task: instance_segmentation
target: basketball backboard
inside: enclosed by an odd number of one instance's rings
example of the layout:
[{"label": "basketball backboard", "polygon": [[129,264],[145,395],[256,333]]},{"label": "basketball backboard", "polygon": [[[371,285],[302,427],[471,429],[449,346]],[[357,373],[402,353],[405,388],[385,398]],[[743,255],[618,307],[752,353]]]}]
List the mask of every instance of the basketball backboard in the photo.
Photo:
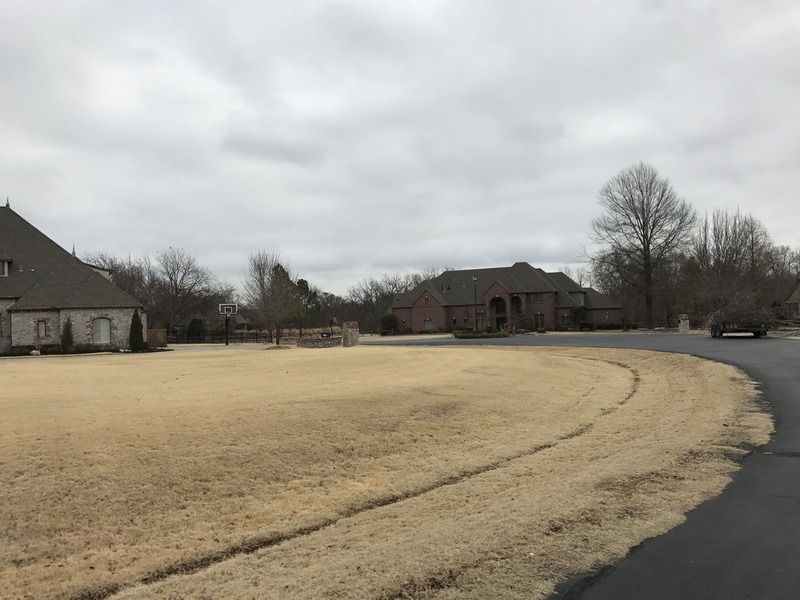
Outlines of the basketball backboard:
[{"label": "basketball backboard", "polygon": [[235,303],[230,303],[226,304],[219,304],[219,315],[230,316],[238,314],[238,305]]}]

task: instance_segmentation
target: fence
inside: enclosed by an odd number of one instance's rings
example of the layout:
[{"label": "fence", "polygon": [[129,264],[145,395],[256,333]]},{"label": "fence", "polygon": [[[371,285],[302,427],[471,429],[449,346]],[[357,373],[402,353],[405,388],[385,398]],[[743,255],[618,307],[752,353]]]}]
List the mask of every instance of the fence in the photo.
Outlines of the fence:
[{"label": "fence", "polygon": [[149,329],[147,333],[148,346],[151,348],[165,347],[167,344],[167,333],[166,329]]},{"label": "fence", "polygon": [[[166,343],[171,344],[194,344],[213,343],[211,344],[225,343],[226,339],[225,331],[209,332],[204,336],[189,335],[185,333],[172,334],[166,335]],[[247,332],[238,331],[230,332],[227,337],[230,344],[258,343],[271,343],[273,340],[271,333],[257,332]]]}]

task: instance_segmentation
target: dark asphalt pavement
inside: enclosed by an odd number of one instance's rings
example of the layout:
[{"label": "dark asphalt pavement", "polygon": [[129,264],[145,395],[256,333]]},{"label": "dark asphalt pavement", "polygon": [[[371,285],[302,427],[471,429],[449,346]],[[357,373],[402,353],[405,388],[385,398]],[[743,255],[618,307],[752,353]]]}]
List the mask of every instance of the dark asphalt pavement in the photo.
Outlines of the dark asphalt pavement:
[{"label": "dark asphalt pavement", "polygon": [[[767,445],[757,449],[742,461],[742,468],[721,495],[704,503],[688,514],[685,523],[662,535],[644,542],[618,563],[595,573],[588,573],[562,585],[550,600],[738,600],[742,599],[777,600],[800,598],[800,340],[741,337],[714,339],[708,335],[640,334],[593,334],[522,336],[492,341],[493,345],[578,346],[643,349],[690,354],[738,366],[759,382],[763,396],[774,416],[776,431]],[[486,343],[473,340],[423,339],[402,343],[437,345]]]}]

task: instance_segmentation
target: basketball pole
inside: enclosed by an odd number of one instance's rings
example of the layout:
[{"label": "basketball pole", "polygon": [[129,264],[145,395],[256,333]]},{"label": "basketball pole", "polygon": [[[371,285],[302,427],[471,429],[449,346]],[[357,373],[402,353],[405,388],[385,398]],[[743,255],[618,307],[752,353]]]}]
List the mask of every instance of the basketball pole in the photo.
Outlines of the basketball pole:
[{"label": "basketball pole", "polygon": [[219,314],[225,316],[225,345],[228,346],[229,344],[229,324],[230,316],[238,314],[238,305],[234,303],[235,304],[224,304],[220,303],[219,306]]}]

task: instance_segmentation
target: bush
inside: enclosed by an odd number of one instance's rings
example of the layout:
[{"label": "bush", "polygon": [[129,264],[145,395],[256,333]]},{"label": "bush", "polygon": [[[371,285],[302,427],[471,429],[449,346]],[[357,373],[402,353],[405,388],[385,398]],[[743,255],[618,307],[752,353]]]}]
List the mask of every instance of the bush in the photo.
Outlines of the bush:
[{"label": "bush", "polygon": [[453,333],[454,337],[458,339],[481,339],[504,338],[508,338],[510,333],[506,330],[502,331],[494,332],[486,332],[482,333],[457,331]]},{"label": "bush", "polygon": [[26,345],[12,346],[11,353],[14,356],[21,356],[30,355],[31,350],[39,350],[42,355],[49,354],[57,354],[61,353],[61,348],[59,344],[41,344],[38,348],[34,345]]},{"label": "bush", "polygon": [[395,333],[397,328],[397,319],[396,315],[389,313],[391,314],[386,314],[381,317],[381,335],[390,335]]},{"label": "bush", "polygon": [[61,338],[61,348],[64,353],[68,353],[72,352],[74,344],[73,329],[71,318],[68,316],[62,327]]},{"label": "bush", "polygon": [[146,343],[144,342],[143,331],[143,325],[137,308],[135,309],[133,315],[131,323],[129,341],[131,351],[136,352],[144,351],[147,347]]},{"label": "bush", "polygon": [[597,330],[620,330],[624,328],[621,323],[602,323],[597,325]]},{"label": "bush", "polygon": [[206,329],[204,324],[202,320],[198,318],[193,318],[189,323],[187,330],[187,336],[191,338],[198,337],[205,337],[206,333]]}]

